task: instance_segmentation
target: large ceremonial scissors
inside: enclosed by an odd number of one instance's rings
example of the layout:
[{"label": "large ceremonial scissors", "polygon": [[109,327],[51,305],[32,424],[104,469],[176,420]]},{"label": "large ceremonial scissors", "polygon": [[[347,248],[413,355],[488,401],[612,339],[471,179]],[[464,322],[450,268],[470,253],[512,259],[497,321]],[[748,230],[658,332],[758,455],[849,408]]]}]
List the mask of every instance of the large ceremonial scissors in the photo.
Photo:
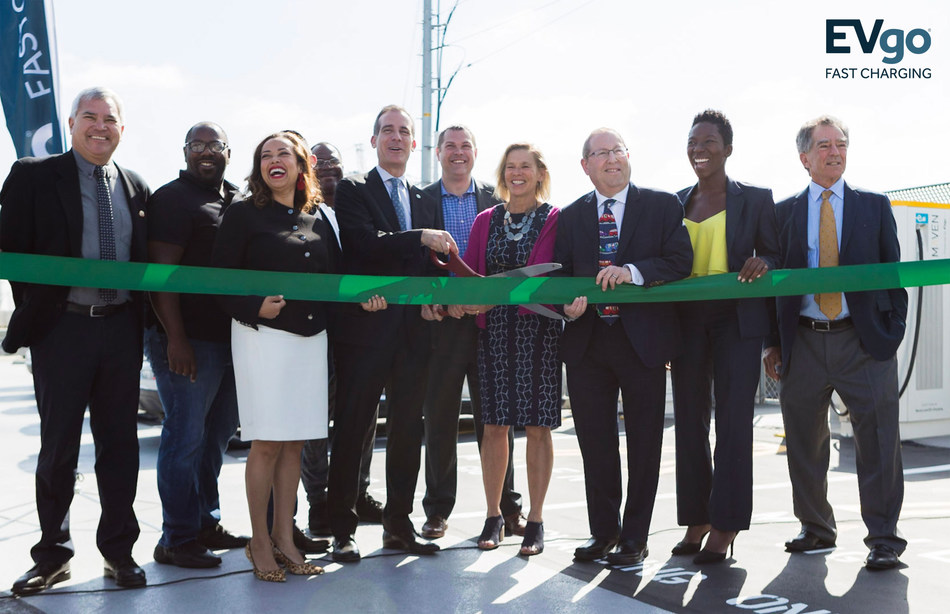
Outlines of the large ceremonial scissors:
[{"label": "large ceremonial scissors", "polygon": [[[434,265],[441,270],[452,272],[459,277],[517,277],[524,278],[540,276],[561,269],[562,265],[558,263],[541,263],[517,268],[486,276],[480,274],[471,269],[460,257],[450,255],[448,262],[443,262],[435,253],[430,251],[430,257]],[[562,315],[551,309],[540,304],[523,304],[522,307],[537,314],[554,319],[563,319]]]}]

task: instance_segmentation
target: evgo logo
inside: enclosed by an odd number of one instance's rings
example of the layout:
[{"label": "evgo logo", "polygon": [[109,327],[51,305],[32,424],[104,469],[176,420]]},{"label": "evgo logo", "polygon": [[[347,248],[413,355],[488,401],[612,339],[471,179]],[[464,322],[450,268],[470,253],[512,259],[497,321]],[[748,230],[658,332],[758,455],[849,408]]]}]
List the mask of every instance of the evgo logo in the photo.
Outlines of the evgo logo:
[{"label": "evgo logo", "polygon": [[877,45],[885,54],[881,61],[886,64],[898,64],[903,60],[905,51],[919,55],[928,51],[932,42],[930,32],[921,28],[916,28],[906,32],[901,29],[891,28],[882,31],[884,19],[875,20],[870,33],[866,32],[860,20],[854,19],[827,19],[826,24],[826,54],[851,54],[851,47],[847,42],[851,31],[864,55],[873,53]]}]

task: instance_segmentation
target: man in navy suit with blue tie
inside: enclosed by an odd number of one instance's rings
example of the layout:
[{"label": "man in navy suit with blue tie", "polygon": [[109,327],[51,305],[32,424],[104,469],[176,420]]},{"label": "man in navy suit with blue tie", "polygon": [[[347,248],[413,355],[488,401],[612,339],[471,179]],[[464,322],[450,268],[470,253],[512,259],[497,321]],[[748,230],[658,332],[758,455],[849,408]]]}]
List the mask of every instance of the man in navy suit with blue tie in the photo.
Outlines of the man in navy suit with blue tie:
[{"label": "man in navy suit with blue tie", "polygon": [[[795,516],[801,521],[801,534],[784,544],[788,552],[803,552],[834,547],[836,540],[835,516],[827,498],[827,471],[830,462],[828,412],[831,393],[837,391],[847,407],[853,428],[861,512],[869,534],[863,539],[870,550],[865,566],[871,570],[896,568],[907,543],[896,528],[903,497],[903,479],[899,432],[897,363],[895,353],[903,337],[907,307],[907,291],[897,288],[884,290],[777,297],[778,331],[763,355],[767,374],[782,381],[781,401]],[[887,196],[853,188],[843,180],[849,142],[848,130],[838,119],[824,115],[803,125],[796,140],[801,161],[812,180],[804,192],[777,204],[782,269],[896,262],[901,260],[895,222]]]},{"label": "man in navy suit with blue tie", "polygon": [[[361,455],[367,439],[374,437],[379,397],[385,385],[388,403],[386,471],[387,499],[383,514],[383,547],[419,554],[433,554],[440,549],[436,544],[419,540],[410,518],[420,463],[423,427],[423,412],[429,355],[429,322],[422,320],[420,306],[392,305],[387,309],[370,314],[355,304],[341,306],[337,313],[334,345],[337,373],[336,407],[328,489],[329,524],[334,538],[333,560],[352,563],[361,559],[354,535],[359,519],[356,507],[360,482]],[[415,147],[413,119],[404,108],[392,105],[383,108],[376,118],[371,144],[377,151],[378,165],[366,175],[344,178],[336,187],[335,201],[346,274],[423,276],[429,271],[428,250],[458,254],[458,248],[450,233],[437,229],[436,201],[405,180],[406,164]]]}]

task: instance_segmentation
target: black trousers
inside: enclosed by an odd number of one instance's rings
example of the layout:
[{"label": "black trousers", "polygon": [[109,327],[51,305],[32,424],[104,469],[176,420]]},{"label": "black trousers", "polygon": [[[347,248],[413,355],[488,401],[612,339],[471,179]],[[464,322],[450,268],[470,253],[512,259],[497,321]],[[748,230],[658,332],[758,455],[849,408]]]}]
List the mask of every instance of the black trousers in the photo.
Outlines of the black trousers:
[{"label": "black trousers", "polygon": [[142,361],[142,335],[141,322],[131,307],[107,317],[97,318],[66,312],[50,333],[31,347],[35,392],[41,424],[41,446],[36,467],[36,502],[42,536],[30,552],[35,562],[63,563],[74,555],[69,526],[69,510],[73,497],[84,415],[88,405],[95,450],[95,470],[101,509],[96,539],[99,550],[105,558],[115,559],[129,556],[140,531],[133,509],[139,466],[137,423],[139,377]]},{"label": "black trousers", "polygon": [[415,317],[399,318],[398,330],[386,334],[387,342],[369,346],[348,343],[343,334],[335,345],[337,374],[337,403],[335,411],[335,438],[332,445],[328,490],[328,507],[332,532],[335,538],[344,538],[355,533],[359,521],[355,507],[360,488],[360,473],[363,449],[374,438],[380,393],[386,388],[388,406],[386,470],[387,499],[383,514],[384,528],[401,533],[411,527],[409,520],[420,466],[423,431],[423,405],[425,397],[429,346],[429,323],[421,319],[416,311]]},{"label": "black trousers", "polygon": [[[423,505],[427,518],[437,514],[447,519],[455,507],[457,491],[457,453],[458,427],[463,381],[467,375],[479,450],[484,429],[481,417],[477,355],[478,329],[473,317],[458,319],[447,317],[441,322],[433,323],[431,330],[431,353],[427,394],[424,409],[425,437],[425,468],[426,490]],[[514,490],[513,454],[514,442],[514,429],[508,429],[509,455],[501,501],[501,513],[506,516],[521,512],[522,496]]]},{"label": "black trousers", "polygon": [[[566,365],[572,413],[584,466],[586,497],[591,536],[601,538],[620,538],[646,544],[657,489],[664,420],[666,379],[665,366],[647,367],[635,352],[619,322],[610,327],[598,318],[592,327],[591,340],[585,353],[577,363]],[[622,524],[620,514],[623,490],[620,460],[617,406],[619,392],[622,392],[628,474],[626,502],[623,507]]]},{"label": "black trousers", "polygon": [[[684,352],[672,362],[676,449],[677,519],[681,526],[709,524],[722,531],[748,530],[752,512],[753,465],[752,460],[754,403],[759,380],[762,337],[741,337],[735,301],[721,301],[697,301],[678,305],[683,330]],[[712,394],[715,395],[716,451],[711,455],[709,439]]]},{"label": "black trousers", "polygon": [[[334,429],[328,438],[309,440],[305,443],[302,453],[301,474],[301,480],[307,494],[307,499],[310,506],[326,501],[329,469],[329,461],[328,454],[330,447],[330,443],[335,437]],[[375,434],[375,428],[372,437],[368,439],[363,451],[361,459],[360,487],[359,496],[365,494],[370,484],[370,468],[374,446]],[[335,358],[331,346],[328,361],[330,368],[329,383],[328,416],[330,420],[335,422],[336,393],[337,383]]]}]

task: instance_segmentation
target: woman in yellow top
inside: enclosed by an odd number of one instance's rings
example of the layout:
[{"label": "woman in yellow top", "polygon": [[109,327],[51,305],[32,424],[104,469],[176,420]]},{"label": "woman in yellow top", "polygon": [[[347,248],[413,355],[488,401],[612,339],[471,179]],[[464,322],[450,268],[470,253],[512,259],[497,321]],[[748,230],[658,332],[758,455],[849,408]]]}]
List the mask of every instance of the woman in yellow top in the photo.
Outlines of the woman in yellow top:
[{"label": "woman in yellow top", "polygon": [[[738,532],[749,528],[752,506],[752,423],[762,344],[771,324],[766,298],[693,301],[678,304],[684,342],[683,354],[671,363],[675,419],[678,524],[688,527],[685,536],[672,550],[674,555],[695,554],[695,564],[723,562]],[[694,118],[687,145],[687,156],[699,183],[679,192],[694,253],[692,276],[737,273],[740,282],[753,282],[778,263],[778,238],[772,191],[737,182],[726,177],[725,164],[732,151],[733,130],[728,120],[720,111],[706,110]],[[714,457],[710,454],[709,431],[713,389],[715,394],[716,442]]]}]

